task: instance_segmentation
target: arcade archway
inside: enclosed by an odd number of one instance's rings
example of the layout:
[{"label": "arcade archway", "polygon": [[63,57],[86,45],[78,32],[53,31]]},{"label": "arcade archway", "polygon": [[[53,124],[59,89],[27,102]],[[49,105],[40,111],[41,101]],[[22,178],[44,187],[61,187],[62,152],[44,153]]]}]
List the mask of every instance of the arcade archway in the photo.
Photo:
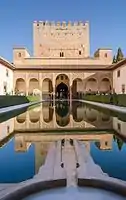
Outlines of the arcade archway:
[{"label": "arcade archway", "polygon": [[108,78],[104,78],[101,80],[100,87],[100,92],[106,93],[109,92],[107,93],[111,92],[111,87],[112,89],[110,81]]},{"label": "arcade archway", "polygon": [[98,90],[97,80],[94,78],[89,78],[86,83],[86,92],[89,93],[87,92],[92,93],[96,93]]},{"label": "arcade archway", "polygon": [[72,97],[75,98],[81,97],[83,92],[83,83],[82,79],[78,78],[77,78],[73,80],[72,89]]},{"label": "arcade archway", "polygon": [[47,78],[46,77],[43,81],[42,86],[42,98],[45,99],[50,99],[53,92],[53,87],[51,79]]},{"label": "arcade archway", "polygon": [[26,84],[24,79],[20,78],[19,77],[16,81],[15,94],[21,94],[25,95],[26,93]]},{"label": "arcade archway", "polygon": [[32,95],[40,95],[41,91],[40,93],[39,86],[39,81],[37,79],[33,78],[31,80],[30,78],[29,85],[29,94]]},{"label": "arcade archway", "polygon": [[57,76],[56,81],[56,89],[55,90],[56,98],[60,99],[60,98],[64,99],[68,99],[69,97],[69,80],[68,76],[64,74],[61,74]]},{"label": "arcade archway", "polygon": [[56,94],[57,98],[62,98],[67,99],[68,97],[68,91],[69,93],[68,86],[66,84],[62,83],[60,83],[56,88]]}]

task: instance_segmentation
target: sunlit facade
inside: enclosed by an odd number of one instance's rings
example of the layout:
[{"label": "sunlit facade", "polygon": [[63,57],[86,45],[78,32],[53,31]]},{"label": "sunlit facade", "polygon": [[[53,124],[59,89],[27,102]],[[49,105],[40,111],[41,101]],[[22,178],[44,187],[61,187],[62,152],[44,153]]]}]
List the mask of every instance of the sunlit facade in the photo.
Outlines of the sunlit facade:
[{"label": "sunlit facade", "polygon": [[[90,35],[89,22],[51,22],[35,21],[33,24],[33,55],[31,56],[26,48],[18,47],[13,48],[13,65],[4,59],[0,57],[1,73],[1,83],[0,94],[6,94],[39,95],[44,98],[49,97],[53,98],[54,97],[58,98],[62,97],[69,98],[75,97],[78,95],[82,95],[85,93],[111,93],[114,91],[117,93],[125,93],[125,60],[120,62],[116,64],[112,64],[113,56],[111,49],[104,48],[100,48],[95,52],[93,57],[90,56]],[[121,70],[121,75],[119,74]]]},{"label": "sunlit facade", "polygon": [[33,94],[40,94],[40,96],[48,96],[52,95],[56,97],[70,97],[87,92],[97,93],[100,92],[111,92],[112,88],[112,72],[106,68],[112,63],[112,50],[103,48],[99,49],[94,53],[94,57],[90,57],[90,49],[89,22],[73,22],[75,23],[67,22],[47,22],[38,21],[40,22],[35,21],[33,24],[33,55],[31,57],[26,48],[14,48],[13,53],[13,62],[15,66],[14,77],[14,88],[16,93]]}]

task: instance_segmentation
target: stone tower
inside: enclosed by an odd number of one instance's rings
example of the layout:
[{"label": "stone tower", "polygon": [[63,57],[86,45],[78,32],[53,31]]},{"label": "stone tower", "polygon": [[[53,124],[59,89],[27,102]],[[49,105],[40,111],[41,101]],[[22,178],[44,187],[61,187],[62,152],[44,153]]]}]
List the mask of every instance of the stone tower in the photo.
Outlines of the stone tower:
[{"label": "stone tower", "polygon": [[56,22],[51,22],[45,21],[47,22],[39,21],[40,22],[35,21],[33,24],[33,44],[34,56],[37,57],[44,57],[57,58],[61,57],[68,58],[85,58],[90,56],[90,48],[89,27],[89,23],[78,22],[70,23],[72,22],[65,23],[67,22],[60,22],[54,23]]}]

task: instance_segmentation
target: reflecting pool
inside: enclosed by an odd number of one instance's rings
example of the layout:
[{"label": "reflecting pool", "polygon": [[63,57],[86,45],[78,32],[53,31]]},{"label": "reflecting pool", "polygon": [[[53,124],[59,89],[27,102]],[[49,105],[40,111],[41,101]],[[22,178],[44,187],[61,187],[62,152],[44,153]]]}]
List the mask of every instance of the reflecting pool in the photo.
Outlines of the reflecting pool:
[{"label": "reflecting pool", "polygon": [[74,139],[83,141],[83,142],[93,158],[94,162],[100,165],[103,171],[109,174],[109,176],[116,177],[123,180],[126,180],[126,143],[125,145],[126,137],[126,115],[122,115],[118,113],[113,113],[106,110],[102,110],[97,108],[88,106],[85,104],[78,101],[69,102],[65,101],[59,101],[55,102],[45,102],[37,106],[35,106],[15,112],[11,112],[5,115],[0,116],[0,179],[0,183],[14,183],[26,180],[31,178],[38,173],[40,167],[44,164],[50,144],[54,141],[64,139]]}]

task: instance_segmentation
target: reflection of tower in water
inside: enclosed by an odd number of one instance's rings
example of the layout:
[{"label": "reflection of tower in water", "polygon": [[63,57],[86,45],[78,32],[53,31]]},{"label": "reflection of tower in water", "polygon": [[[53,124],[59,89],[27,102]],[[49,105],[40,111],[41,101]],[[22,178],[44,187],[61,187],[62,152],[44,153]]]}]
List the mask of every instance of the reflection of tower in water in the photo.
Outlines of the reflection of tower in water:
[{"label": "reflection of tower in water", "polygon": [[33,139],[29,139],[23,135],[16,135],[15,138],[15,151],[18,152],[23,152],[23,153],[27,152],[32,144],[34,144],[35,162],[35,173],[38,173],[39,169],[45,162],[45,161],[47,154],[50,143],[51,142],[43,142],[39,141],[39,137],[38,136],[34,136],[34,141]]},{"label": "reflection of tower in water", "polygon": [[39,168],[43,165],[44,165],[48,151],[48,150],[50,143],[43,142],[45,143],[41,142],[36,142],[34,143],[35,147],[35,174],[37,174],[39,170]]}]

